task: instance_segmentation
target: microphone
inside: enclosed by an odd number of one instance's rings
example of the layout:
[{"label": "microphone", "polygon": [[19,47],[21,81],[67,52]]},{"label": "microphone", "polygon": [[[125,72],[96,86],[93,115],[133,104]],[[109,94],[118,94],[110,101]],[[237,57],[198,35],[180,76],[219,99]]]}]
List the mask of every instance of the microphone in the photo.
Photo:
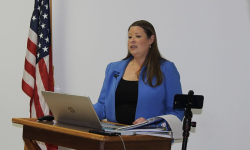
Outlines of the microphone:
[{"label": "microphone", "polygon": [[115,74],[114,76],[117,80],[117,78],[119,75],[120,74]]}]

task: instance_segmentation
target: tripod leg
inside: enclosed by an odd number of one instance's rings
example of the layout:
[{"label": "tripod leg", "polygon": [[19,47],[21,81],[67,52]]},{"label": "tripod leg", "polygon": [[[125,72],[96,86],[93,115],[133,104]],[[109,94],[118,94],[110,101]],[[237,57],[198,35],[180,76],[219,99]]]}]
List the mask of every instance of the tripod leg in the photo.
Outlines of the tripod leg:
[{"label": "tripod leg", "polygon": [[183,139],[182,146],[182,150],[186,150],[188,138],[189,136],[189,132],[188,131],[184,131],[183,134]]}]

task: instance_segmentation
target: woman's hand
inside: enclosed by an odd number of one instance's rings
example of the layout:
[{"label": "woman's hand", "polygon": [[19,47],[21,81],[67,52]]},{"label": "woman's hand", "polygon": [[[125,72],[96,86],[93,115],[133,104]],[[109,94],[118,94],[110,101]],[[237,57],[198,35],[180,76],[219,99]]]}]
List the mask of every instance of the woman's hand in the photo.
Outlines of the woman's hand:
[{"label": "woman's hand", "polygon": [[139,118],[132,123],[135,124],[141,123],[145,121],[146,121],[146,119],[142,117]]}]

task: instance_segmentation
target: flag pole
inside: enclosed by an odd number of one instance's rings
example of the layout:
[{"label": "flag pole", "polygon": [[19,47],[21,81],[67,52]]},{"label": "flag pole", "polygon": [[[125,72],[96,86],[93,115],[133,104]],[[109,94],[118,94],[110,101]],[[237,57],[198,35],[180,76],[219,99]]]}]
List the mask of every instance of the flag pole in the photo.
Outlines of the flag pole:
[{"label": "flag pole", "polygon": [[51,29],[50,27],[51,31],[50,34],[51,32],[51,45],[52,43],[52,0],[50,0],[50,5],[49,3],[50,9],[50,25]]},{"label": "flag pole", "polygon": [[[49,6],[51,7],[49,7],[50,11],[50,26],[51,32],[50,30],[51,38],[51,49],[52,53],[51,51],[52,54],[52,58],[53,56],[53,49],[52,51],[53,47],[52,49],[53,45],[52,31],[52,0],[50,0]],[[53,75],[54,77],[54,66],[52,66]],[[53,86],[55,86],[55,81],[53,77]]]}]

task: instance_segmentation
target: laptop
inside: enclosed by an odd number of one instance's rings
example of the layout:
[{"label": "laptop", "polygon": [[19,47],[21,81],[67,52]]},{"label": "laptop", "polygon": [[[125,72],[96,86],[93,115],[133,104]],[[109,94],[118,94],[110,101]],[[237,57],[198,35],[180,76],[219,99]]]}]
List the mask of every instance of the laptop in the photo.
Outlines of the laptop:
[{"label": "laptop", "polygon": [[100,121],[96,113],[92,103],[89,97],[87,96],[70,95],[70,94],[52,92],[48,91],[42,91],[42,95],[43,95],[45,100],[53,115],[55,120],[56,120],[57,124],[61,124],[61,123],[65,124],[74,125],[85,127],[93,129],[115,129],[123,126],[109,123],[100,122]]}]

